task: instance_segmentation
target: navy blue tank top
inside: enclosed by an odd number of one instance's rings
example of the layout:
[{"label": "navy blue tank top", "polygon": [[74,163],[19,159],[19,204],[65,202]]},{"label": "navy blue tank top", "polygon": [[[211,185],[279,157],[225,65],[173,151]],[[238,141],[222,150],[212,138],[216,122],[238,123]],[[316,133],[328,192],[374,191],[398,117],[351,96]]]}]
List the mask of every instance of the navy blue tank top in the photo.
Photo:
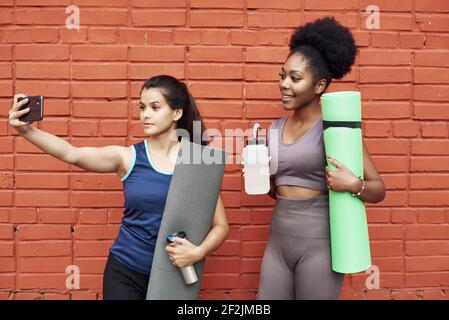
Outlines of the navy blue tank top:
[{"label": "navy blue tank top", "polygon": [[153,164],[146,139],[143,142],[133,145],[133,163],[126,174],[122,179],[125,202],[124,214],[118,235],[114,244],[109,251],[121,262],[133,270],[148,275],[150,274],[153,256],[170,183],[172,177],[172,173],[159,171]]}]

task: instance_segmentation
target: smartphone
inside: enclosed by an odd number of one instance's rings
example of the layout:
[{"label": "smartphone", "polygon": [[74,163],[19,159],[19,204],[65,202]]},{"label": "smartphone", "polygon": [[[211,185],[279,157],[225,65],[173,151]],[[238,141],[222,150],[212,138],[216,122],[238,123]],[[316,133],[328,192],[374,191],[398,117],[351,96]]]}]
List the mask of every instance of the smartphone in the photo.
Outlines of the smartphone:
[{"label": "smartphone", "polygon": [[43,119],[44,101],[44,97],[42,96],[30,96],[28,97],[20,97],[18,98],[18,102],[19,102],[24,99],[28,98],[28,103],[24,105],[21,109],[30,108],[30,111],[26,114],[20,117],[19,116],[19,120],[24,122],[35,121],[39,121]]}]

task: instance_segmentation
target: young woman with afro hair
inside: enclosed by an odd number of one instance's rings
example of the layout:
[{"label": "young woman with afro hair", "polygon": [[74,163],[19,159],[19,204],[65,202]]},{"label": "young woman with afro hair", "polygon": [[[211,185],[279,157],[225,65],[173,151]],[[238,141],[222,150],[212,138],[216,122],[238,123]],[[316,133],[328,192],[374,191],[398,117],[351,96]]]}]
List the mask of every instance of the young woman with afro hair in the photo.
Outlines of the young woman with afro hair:
[{"label": "young woman with afro hair", "polygon": [[358,52],[351,32],[332,17],[326,17],[308,23],[296,29],[290,40],[290,52],[280,71],[279,88],[281,92],[284,110],[293,111],[289,116],[278,119],[270,126],[269,143],[272,169],[274,163],[278,164],[276,171],[272,170],[270,196],[276,200],[271,222],[269,240],[262,259],[258,299],[266,300],[279,299],[289,300],[316,299],[321,300],[338,299],[345,274],[334,272],[331,267],[328,190],[355,193],[362,201],[374,203],[382,201],[385,196],[385,186],[374,165],[363,142],[364,182],[356,176],[337,159],[327,159],[337,167],[333,171],[327,167],[323,139],[323,128],[320,98],[333,79],[340,79],[350,71]]}]

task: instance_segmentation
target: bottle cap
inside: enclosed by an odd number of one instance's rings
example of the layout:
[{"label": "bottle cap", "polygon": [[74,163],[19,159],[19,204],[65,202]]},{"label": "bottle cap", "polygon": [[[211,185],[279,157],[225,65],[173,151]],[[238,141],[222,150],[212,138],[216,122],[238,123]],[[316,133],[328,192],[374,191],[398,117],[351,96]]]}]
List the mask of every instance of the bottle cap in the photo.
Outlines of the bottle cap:
[{"label": "bottle cap", "polygon": [[186,238],[187,238],[187,236],[185,232],[183,231],[178,231],[173,233],[168,236],[167,237],[167,241],[168,243],[172,243],[173,237]]}]

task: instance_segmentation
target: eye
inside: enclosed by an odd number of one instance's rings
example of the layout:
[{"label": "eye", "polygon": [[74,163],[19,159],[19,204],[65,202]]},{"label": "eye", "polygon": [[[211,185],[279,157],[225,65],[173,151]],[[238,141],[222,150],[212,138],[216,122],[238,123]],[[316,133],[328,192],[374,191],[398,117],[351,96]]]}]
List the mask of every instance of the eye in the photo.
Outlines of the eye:
[{"label": "eye", "polygon": [[301,80],[301,78],[295,77],[290,78],[295,82],[297,82]]},{"label": "eye", "polygon": [[145,106],[141,104],[139,104],[138,107],[140,110],[144,110],[145,108]]},{"label": "eye", "polygon": [[152,109],[156,111],[160,109],[160,107],[158,106],[153,105],[152,108]]},{"label": "eye", "polygon": [[286,75],[282,73],[279,73],[280,78],[283,80],[285,79]]}]

